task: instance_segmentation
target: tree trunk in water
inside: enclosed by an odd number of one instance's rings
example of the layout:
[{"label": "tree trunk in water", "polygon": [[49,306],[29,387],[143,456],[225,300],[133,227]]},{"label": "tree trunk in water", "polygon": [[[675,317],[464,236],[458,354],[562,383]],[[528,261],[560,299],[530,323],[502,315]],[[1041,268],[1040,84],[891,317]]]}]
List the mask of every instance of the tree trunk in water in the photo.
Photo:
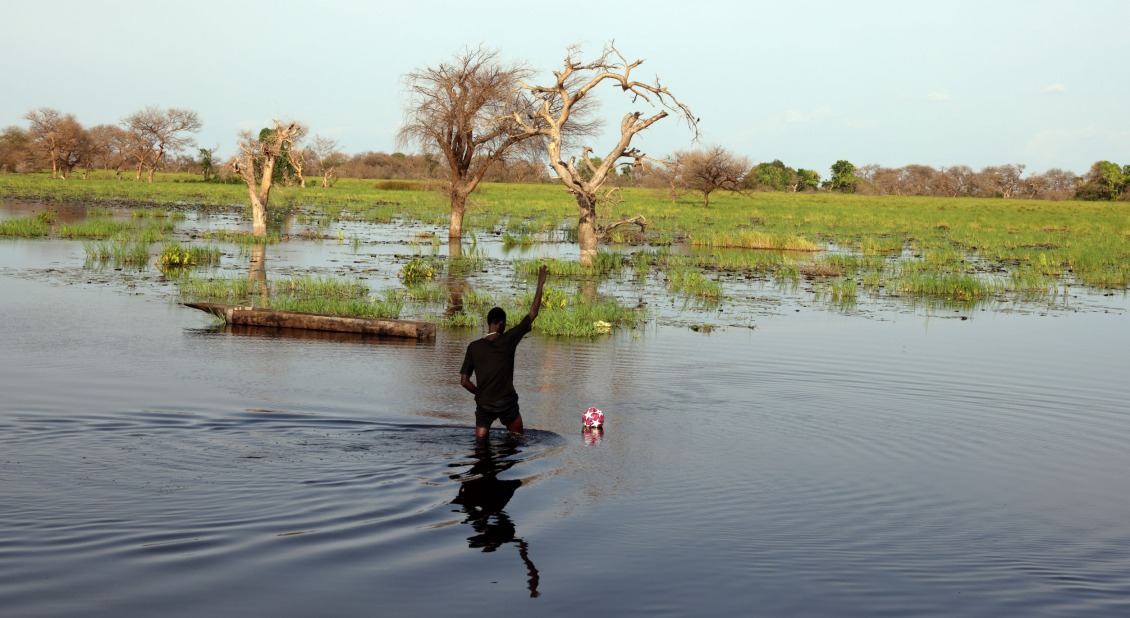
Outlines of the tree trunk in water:
[{"label": "tree trunk in water", "polygon": [[266,196],[260,196],[253,187],[249,187],[249,193],[252,207],[253,233],[256,236],[267,236],[267,218],[266,211],[267,201]]},{"label": "tree trunk in water", "polygon": [[463,222],[466,206],[466,195],[462,192],[458,190],[453,190],[450,195],[451,209],[449,231],[449,239],[460,239],[462,235]]},{"label": "tree trunk in water", "polygon": [[577,237],[580,250],[580,262],[587,266],[592,264],[597,252],[598,239],[595,224],[596,217],[595,206],[595,198],[578,193],[576,197],[579,214]]}]

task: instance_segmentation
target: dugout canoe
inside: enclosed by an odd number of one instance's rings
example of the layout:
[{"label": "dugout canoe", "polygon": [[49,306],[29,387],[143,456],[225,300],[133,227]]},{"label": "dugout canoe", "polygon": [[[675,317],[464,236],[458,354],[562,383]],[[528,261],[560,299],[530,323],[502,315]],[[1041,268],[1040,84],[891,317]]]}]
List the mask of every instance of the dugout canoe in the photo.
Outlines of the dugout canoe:
[{"label": "dugout canoe", "polygon": [[435,324],[423,321],[376,318],[365,318],[275,310],[243,306],[212,303],[184,303],[185,306],[208,312],[221,318],[229,324],[269,327],[300,329],[424,339],[432,338],[435,334]]}]

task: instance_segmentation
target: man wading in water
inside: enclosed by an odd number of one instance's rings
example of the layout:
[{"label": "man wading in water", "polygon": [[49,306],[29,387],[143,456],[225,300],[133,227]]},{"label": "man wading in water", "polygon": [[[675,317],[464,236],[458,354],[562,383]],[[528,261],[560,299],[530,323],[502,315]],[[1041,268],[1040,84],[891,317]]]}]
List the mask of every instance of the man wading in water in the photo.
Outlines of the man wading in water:
[{"label": "man wading in water", "polygon": [[[548,268],[543,265],[538,272],[537,288],[528,314],[512,329],[506,331],[506,313],[499,307],[492,308],[487,314],[488,332],[486,336],[469,344],[460,372],[460,384],[475,396],[476,406],[476,439],[485,439],[494,420],[498,419],[513,433],[522,434],[524,429],[518,405],[518,396],[513,385],[514,362],[517,345],[530,330],[539,313]],[[476,378],[474,383],[469,379],[473,372]]]}]

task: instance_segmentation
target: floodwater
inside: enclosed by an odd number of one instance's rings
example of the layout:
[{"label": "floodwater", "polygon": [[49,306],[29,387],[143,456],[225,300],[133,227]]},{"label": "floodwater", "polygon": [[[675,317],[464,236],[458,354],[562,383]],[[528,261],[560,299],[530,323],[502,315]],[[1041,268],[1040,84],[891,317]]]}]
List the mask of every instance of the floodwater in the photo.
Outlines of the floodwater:
[{"label": "floodwater", "polygon": [[[206,314],[177,305],[173,289],[157,272],[86,268],[80,241],[0,239],[0,615],[15,616],[381,615],[698,616],[1109,616],[1130,614],[1130,383],[1125,379],[1130,339],[1126,296],[1079,292],[1072,306],[930,311],[880,304],[841,312],[748,282],[726,284],[734,298],[709,334],[686,328],[718,309],[666,307],[644,327],[595,340],[559,340],[531,335],[519,346],[516,382],[529,435],[515,440],[496,433],[484,448],[473,441],[473,402],[455,379],[465,346],[478,332],[441,331],[434,342],[413,343],[216,327]],[[359,249],[330,241],[293,241],[268,248],[267,272],[367,272],[374,288],[394,284],[395,255],[413,250],[368,241]],[[604,433],[582,433],[579,413],[593,404],[607,413]],[[500,260],[480,275],[484,286],[514,286]],[[223,260],[237,271],[248,259],[233,248]],[[183,228],[205,226],[190,215]]]}]

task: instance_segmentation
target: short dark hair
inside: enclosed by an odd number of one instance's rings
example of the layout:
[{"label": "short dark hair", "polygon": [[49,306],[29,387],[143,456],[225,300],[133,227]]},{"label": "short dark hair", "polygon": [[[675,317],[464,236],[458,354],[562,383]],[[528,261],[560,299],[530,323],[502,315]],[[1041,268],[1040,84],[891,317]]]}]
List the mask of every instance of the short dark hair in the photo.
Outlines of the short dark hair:
[{"label": "short dark hair", "polygon": [[500,307],[494,307],[487,313],[487,321],[488,325],[503,322],[506,320],[506,312]]}]

